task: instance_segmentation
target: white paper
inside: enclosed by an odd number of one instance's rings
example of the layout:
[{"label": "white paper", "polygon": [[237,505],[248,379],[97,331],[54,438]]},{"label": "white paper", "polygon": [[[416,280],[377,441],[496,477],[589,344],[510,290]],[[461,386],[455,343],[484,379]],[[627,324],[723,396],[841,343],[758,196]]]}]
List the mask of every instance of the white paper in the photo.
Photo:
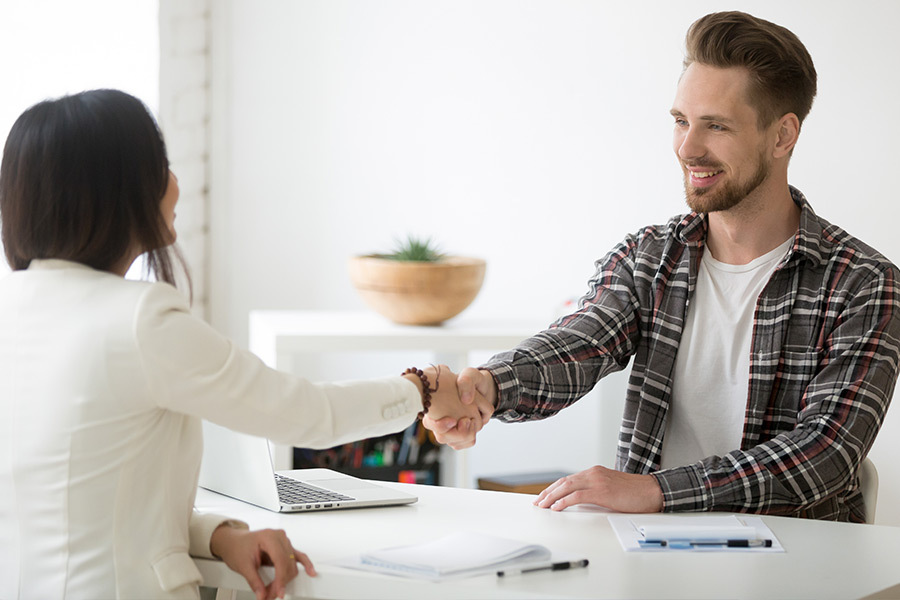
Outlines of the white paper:
[{"label": "white paper", "polygon": [[746,540],[757,539],[757,532],[755,528],[745,525],[736,515],[720,516],[701,516],[702,522],[693,517],[681,518],[675,516],[655,515],[643,517],[638,529],[646,540],[682,540],[686,539],[701,540],[710,540],[727,539]]},{"label": "white paper", "polygon": [[[759,516],[737,515],[695,515],[687,516],[665,515],[612,515],[607,518],[625,552],[681,552],[688,551],[711,552],[784,552],[784,548]],[[686,539],[701,540],[748,539],[771,540],[772,547],[750,547],[696,546],[688,548],[665,546],[642,546],[640,542],[645,539]],[[668,537],[645,537],[645,530],[655,536],[661,532],[672,534]],[[737,532],[743,533],[746,537],[730,537],[726,534]],[[748,531],[744,528],[752,529],[753,534],[746,538]]]}]

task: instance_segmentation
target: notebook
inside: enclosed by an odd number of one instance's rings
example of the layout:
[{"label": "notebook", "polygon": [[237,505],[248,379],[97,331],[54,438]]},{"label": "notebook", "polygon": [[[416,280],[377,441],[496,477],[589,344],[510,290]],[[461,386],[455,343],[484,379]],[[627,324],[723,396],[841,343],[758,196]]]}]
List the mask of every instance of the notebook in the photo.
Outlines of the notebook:
[{"label": "notebook", "polygon": [[[552,568],[552,559],[560,556],[543,545],[525,542],[472,531],[458,531],[440,538],[430,539],[417,544],[384,548],[364,553],[358,556],[339,560],[335,564],[349,568],[371,571],[397,576],[435,581],[476,576],[487,573],[497,574],[499,569],[518,568],[522,569],[535,568],[546,571]],[[581,567],[587,565],[587,560],[580,560]]]},{"label": "notebook", "polygon": [[200,487],[276,512],[300,512],[408,504],[418,501],[416,496],[327,469],[302,469],[274,472],[269,444],[267,439],[236,432],[208,422],[203,421],[204,449],[199,482]]}]

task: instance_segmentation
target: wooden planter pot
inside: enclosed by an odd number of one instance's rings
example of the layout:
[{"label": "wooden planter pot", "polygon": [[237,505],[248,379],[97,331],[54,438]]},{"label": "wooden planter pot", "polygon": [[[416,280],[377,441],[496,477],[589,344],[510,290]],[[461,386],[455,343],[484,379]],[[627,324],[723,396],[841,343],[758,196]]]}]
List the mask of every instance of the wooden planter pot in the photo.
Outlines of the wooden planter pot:
[{"label": "wooden planter pot", "polygon": [[411,325],[437,325],[463,311],[476,297],[483,283],[486,265],[483,259],[453,256],[445,258],[437,262],[399,261],[371,256],[358,256],[350,258],[349,269],[351,280],[365,302],[380,314],[397,323]]}]

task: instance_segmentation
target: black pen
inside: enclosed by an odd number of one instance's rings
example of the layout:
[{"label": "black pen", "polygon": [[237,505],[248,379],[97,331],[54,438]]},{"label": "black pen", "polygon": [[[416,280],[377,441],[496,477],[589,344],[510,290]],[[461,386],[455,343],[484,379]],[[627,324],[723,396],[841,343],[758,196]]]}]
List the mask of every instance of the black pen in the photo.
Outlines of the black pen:
[{"label": "black pen", "polygon": [[768,539],[754,539],[750,540],[742,539],[732,539],[729,540],[692,541],[690,545],[697,546],[707,546],[735,548],[766,547],[772,547],[772,540]]},{"label": "black pen", "polygon": [[572,561],[557,562],[545,565],[520,569],[509,569],[497,572],[497,576],[501,577],[548,570],[552,571],[565,570],[575,568],[582,568],[588,566],[589,562],[587,558],[582,560]]},{"label": "black pen", "polygon": [[666,547],[674,549],[684,549],[698,547],[752,548],[761,547],[770,548],[773,544],[771,539],[734,539],[726,540],[722,539],[720,540],[639,540],[639,544],[643,547]]}]

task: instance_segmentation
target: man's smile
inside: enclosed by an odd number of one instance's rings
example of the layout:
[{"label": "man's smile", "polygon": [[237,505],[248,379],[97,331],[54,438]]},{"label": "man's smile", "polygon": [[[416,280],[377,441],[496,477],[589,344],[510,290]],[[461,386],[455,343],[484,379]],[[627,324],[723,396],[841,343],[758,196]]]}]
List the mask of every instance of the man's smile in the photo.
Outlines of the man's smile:
[{"label": "man's smile", "polygon": [[715,169],[708,167],[695,168],[685,167],[690,176],[690,183],[695,187],[708,187],[714,184],[719,178],[718,176],[724,173],[724,171],[720,169]]}]

